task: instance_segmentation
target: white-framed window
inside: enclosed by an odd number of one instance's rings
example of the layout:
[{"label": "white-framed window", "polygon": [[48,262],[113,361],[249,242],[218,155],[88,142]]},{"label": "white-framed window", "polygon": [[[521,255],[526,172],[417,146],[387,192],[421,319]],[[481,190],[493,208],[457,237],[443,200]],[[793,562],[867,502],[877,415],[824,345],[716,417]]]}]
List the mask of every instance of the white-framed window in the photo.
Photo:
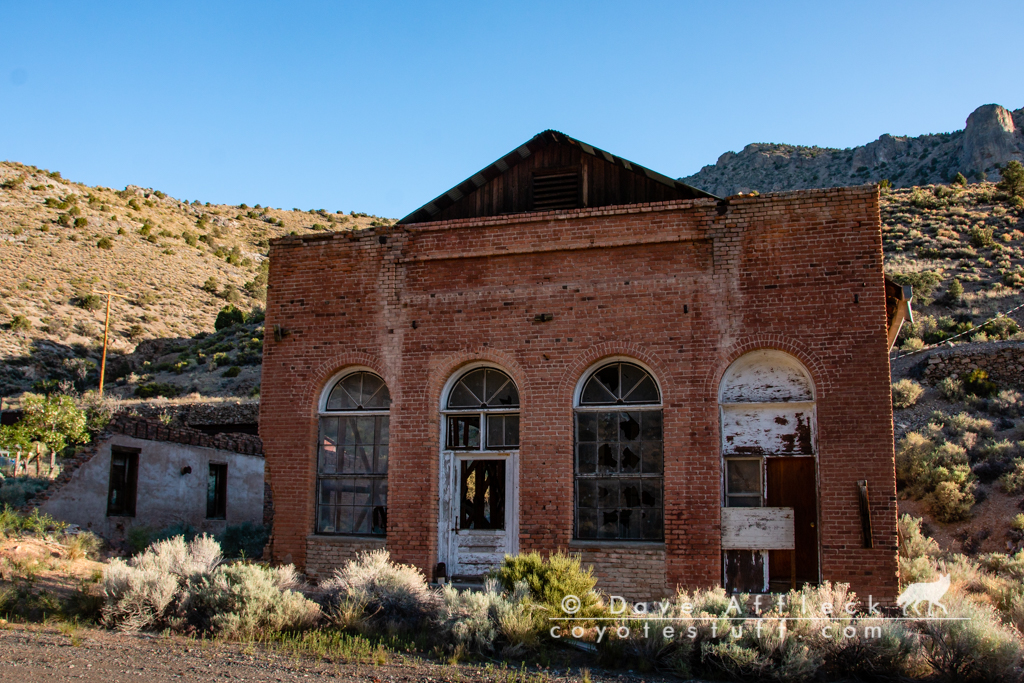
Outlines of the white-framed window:
[{"label": "white-framed window", "polygon": [[385,535],[387,525],[387,503],[390,394],[382,378],[369,371],[357,369],[344,374],[329,384],[321,398],[320,407],[317,467],[317,497],[316,532],[322,534]]},{"label": "white-framed window", "polygon": [[627,360],[612,360],[586,374],[578,389],[574,415],[575,489],[575,537],[579,539],[607,539],[661,541],[664,537],[664,499],[663,414],[660,389],[652,374],[638,363]]},{"label": "white-framed window", "polygon": [[460,451],[517,450],[519,446],[519,394],[514,381],[503,371],[490,367],[478,367],[463,374],[452,386],[448,393],[444,412],[446,424],[445,437],[447,450]]}]

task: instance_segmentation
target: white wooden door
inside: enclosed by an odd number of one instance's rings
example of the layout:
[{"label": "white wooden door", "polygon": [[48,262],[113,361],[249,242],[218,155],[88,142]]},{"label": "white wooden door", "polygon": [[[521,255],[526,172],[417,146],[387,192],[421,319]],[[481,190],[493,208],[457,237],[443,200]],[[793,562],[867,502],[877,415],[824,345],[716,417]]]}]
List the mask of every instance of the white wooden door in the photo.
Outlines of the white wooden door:
[{"label": "white wooden door", "polygon": [[449,451],[443,454],[439,536],[440,544],[439,561],[445,562],[449,577],[479,577],[500,563],[506,554],[514,554],[518,548],[518,452],[500,453],[454,453]]}]

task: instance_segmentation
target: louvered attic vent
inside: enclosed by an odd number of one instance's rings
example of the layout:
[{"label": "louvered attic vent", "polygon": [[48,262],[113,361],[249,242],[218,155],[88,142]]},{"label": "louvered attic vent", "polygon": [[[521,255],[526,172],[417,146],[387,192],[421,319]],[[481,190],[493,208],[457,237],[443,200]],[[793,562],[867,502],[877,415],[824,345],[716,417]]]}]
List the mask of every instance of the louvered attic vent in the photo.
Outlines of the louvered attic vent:
[{"label": "louvered attic vent", "polygon": [[578,208],[579,204],[579,174],[575,171],[558,173],[538,174],[533,174],[533,206],[535,211],[566,209]]}]

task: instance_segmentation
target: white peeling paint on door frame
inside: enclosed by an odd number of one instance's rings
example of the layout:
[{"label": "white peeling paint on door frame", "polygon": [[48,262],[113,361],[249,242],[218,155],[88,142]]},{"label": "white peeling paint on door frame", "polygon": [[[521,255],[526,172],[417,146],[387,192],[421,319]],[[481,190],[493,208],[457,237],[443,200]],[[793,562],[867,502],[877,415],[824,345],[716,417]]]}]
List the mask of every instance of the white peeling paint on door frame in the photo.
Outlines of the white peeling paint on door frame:
[{"label": "white peeling paint on door frame", "polygon": [[[726,503],[726,458],[761,459],[761,500],[766,497],[768,484],[766,474],[767,458],[814,457],[816,528],[818,562],[818,582],[822,580],[822,552],[820,463],[818,443],[816,387],[806,367],[792,355],[776,349],[765,348],[751,351],[734,360],[723,374],[719,387],[720,488],[724,513]],[[775,429],[766,427],[780,417],[800,409],[809,410],[810,453],[781,453],[768,450],[762,453],[735,453],[727,442],[727,419],[744,412],[752,416],[756,413],[764,414],[747,422],[758,428],[762,436],[777,441],[778,434]],[[768,586],[768,554],[764,550],[765,588]],[[725,581],[725,565],[723,561],[723,586]]]},{"label": "white peeling paint on door frame", "polygon": [[[447,380],[440,395],[439,416],[439,453],[438,562],[445,564],[449,577],[459,574],[458,529],[459,512],[458,479],[460,461],[476,459],[506,459],[506,495],[505,525],[502,555],[519,553],[519,505],[520,491],[519,450],[481,451],[455,451],[446,449],[447,435],[446,403],[450,392],[458,380],[467,373],[482,367],[491,368],[509,374],[502,366],[489,362],[476,362],[458,368]],[[518,409],[509,412],[521,412],[522,404]]]}]

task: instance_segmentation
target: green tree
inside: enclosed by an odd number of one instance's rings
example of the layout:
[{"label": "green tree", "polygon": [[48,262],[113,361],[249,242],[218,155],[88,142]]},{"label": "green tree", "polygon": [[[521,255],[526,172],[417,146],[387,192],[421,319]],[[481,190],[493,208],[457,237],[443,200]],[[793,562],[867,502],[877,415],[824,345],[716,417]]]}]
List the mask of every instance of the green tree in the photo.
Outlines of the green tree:
[{"label": "green tree", "polygon": [[86,425],[86,412],[78,408],[72,398],[66,395],[58,394],[47,396],[32,394],[25,394],[23,400],[23,417],[21,421],[33,441],[43,443],[53,451],[60,451],[71,444],[84,443],[89,440]]},{"label": "green tree", "polygon": [[1000,171],[1001,179],[997,184],[998,189],[1012,196],[1024,197],[1024,166],[1018,161],[1009,161]]},{"label": "green tree", "polygon": [[69,445],[88,442],[87,419],[86,412],[78,408],[72,398],[66,395],[54,394],[48,396],[26,393],[23,398],[23,418],[13,425],[0,427],[0,448],[30,451],[33,444],[42,444],[52,451],[59,452]]},{"label": "green tree", "polygon": [[238,324],[244,323],[244,312],[233,305],[227,305],[219,312],[214,324],[215,330],[219,331],[222,329]]},{"label": "green tree", "polygon": [[967,178],[959,171],[952,180],[952,184],[963,186],[967,186]]}]

